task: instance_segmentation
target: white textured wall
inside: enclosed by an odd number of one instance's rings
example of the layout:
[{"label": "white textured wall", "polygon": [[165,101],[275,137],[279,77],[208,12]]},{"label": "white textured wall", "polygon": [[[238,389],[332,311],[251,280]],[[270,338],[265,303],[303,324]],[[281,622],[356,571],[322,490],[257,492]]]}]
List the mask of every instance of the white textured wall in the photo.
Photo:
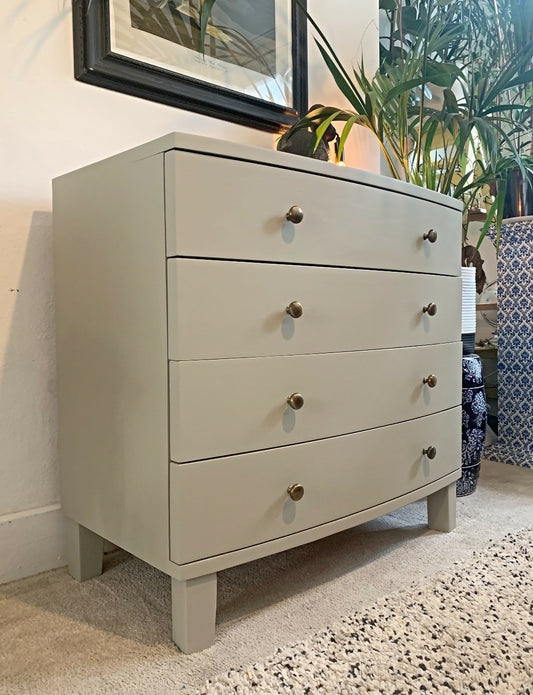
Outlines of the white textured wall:
[{"label": "white textured wall", "polygon": [[[131,97],[74,81],[70,0],[3,0],[0,16],[0,518],[0,582],[62,564],[62,546],[56,456],[56,407],[51,195],[51,179],[60,174],[174,130],[189,132],[265,147],[273,147],[273,135]],[[377,46],[377,0],[331,0],[327,3],[309,0],[309,7],[347,63],[358,57],[364,44],[366,62],[375,65]],[[330,104],[342,103],[315,47],[311,49],[310,100]],[[354,138],[349,153],[349,164],[378,171],[376,148],[365,139]]]}]

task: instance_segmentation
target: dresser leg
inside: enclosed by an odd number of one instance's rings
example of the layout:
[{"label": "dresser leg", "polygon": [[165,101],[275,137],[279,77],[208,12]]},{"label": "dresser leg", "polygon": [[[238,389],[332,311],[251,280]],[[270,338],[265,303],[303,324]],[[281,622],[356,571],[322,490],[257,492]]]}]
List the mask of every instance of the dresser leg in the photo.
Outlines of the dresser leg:
[{"label": "dresser leg", "polygon": [[184,653],[190,653],[202,650],[213,644],[215,636],[216,602],[217,594],[217,574],[208,575],[186,580],[178,580],[172,577],[172,626],[173,640]]},{"label": "dresser leg", "polygon": [[102,574],[103,560],[103,547],[104,539],[83,526],[66,517],[65,519],[66,523],[67,541],[67,557],[69,574],[78,581],[83,581]]},{"label": "dresser leg", "polygon": [[428,528],[436,530],[446,532],[453,530],[456,525],[456,483],[454,482],[432,494],[427,497],[428,523]]}]

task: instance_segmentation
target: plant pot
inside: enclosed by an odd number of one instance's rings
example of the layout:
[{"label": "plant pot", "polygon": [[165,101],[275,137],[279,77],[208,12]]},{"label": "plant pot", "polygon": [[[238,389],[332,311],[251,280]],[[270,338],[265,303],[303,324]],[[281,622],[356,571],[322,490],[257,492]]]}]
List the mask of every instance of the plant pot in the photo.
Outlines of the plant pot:
[{"label": "plant pot", "polygon": [[533,215],[533,187],[530,181],[524,178],[520,169],[516,168],[510,172],[506,191],[503,215],[504,219]]},{"label": "plant pot", "polygon": [[456,485],[456,493],[458,497],[470,495],[475,491],[480,470],[481,459],[484,447],[487,421],[487,407],[484,383],[482,363],[480,357],[474,354],[464,355],[462,361],[462,475]]}]

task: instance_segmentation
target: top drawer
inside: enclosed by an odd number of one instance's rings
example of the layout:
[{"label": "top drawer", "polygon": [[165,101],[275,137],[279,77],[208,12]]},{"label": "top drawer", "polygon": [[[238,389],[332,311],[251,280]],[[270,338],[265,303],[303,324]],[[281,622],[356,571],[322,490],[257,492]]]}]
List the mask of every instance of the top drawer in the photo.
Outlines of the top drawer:
[{"label": "top drawer", "polygon": [[[420,199],[358,183],[244,161],[171,150],[165,154],[165,180],[167,239],[167,256],[223,258],[400,270],[451,275],[460,275],[460,247],[461,217],[458,211]],[[303,220],[296,225],[285,218],[292,205],[303,209]],[[435,244],[425,240],[423,235],[434,228],[438,235]]]}]

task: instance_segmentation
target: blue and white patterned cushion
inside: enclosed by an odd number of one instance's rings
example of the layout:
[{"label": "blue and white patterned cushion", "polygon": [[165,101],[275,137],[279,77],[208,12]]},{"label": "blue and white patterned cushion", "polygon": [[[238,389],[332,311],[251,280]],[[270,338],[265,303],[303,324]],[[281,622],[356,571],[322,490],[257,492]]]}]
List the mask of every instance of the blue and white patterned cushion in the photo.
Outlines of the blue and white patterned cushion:
[{"label": "blue and white patterned cushion", "polygon": [[[533,216],[508,221],[502,225],[497,267],[498,273],[498,443],[485,449],[484,456],[489,459],[529,468],[533,468]],[[493,228],[488,234],[495,233]]]}]

